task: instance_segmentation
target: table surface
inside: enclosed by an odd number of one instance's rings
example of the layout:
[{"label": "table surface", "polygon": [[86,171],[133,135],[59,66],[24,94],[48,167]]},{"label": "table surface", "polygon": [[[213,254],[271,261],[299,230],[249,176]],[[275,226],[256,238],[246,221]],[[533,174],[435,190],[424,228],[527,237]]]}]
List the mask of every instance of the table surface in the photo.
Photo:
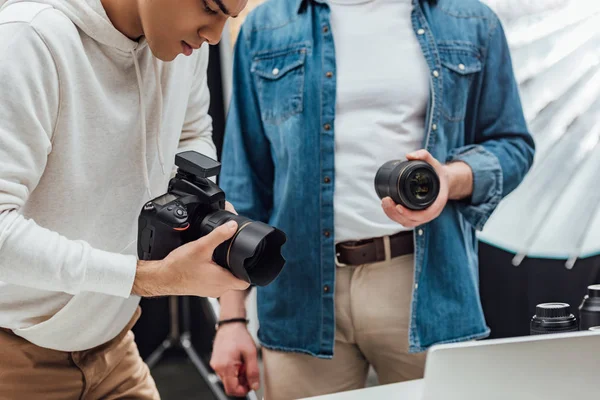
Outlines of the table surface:
[{"label": "table surface", "polygon": [[356,400],[379,399],[411,400],[418,400],[422,399],[423,379],[399,383],[384,385],[363,389],[350,391],[329,395],[314,397],[310,398],[310,400]]}]

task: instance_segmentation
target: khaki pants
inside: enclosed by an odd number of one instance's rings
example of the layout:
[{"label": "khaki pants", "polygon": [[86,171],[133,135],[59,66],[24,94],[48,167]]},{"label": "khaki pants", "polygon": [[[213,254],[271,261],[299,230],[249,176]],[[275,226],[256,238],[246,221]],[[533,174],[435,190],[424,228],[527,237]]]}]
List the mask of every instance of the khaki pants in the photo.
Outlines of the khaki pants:
[{"label": "khaki pants", "polygon": [[336,271],[335,305],[336,325],[334,356],[331,360],[321,359],[303,354],[275,351],[263,348],[265,400],[280,400],[295,399],[363,388],[370,364],[376,370],[380,384],[423,378],[426,353],[408,354],[408,329],[413,283],[413,254],[377,263],[355,267],[338,267]]},{"label": "khaki pants", "polygon": [[0,400],[40,399],[49,400],[127,399],[158,400],[159,395],[148,368],[139,355],[131,329],[141,314],[139,306],[131,321],[117,337],[106,343],[90,350],[74,352],[63,352],[39,347],[5,329],[0,329]]}]

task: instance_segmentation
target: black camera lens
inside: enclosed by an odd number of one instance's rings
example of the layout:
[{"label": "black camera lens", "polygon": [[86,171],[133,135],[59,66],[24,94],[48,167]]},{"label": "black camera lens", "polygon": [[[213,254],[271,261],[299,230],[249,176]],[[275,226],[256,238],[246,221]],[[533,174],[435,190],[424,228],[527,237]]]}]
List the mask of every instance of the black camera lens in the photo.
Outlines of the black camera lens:
[{"label": "black camera lens", "polygon": [[278,229],[262,223],[222,210],[209,213],[200,224],[200,230],[204,236],[209,233],[217,227],[231,220],[237,221],[238,228],[233,237],[217,247],[213,255],[215,262],[220,265],[227,268],[238,278],[258,286],[266,286],[278,276],[286,262],[281,253],[281,249],[286,240],[286,235]]},{"label": "black camera lens", "polygon": [[580,330],[587,330],[590,328],[600,326],[600,284],[592,285],[587,287],[587,294],[584,298],[579,308],[580,326]]},{"label": "black camera lens", "polygon": [[423,161],[418,160],[408,161],[397,160],[387,162],[380,167],[375,177],[375,189],[379,198],[391,197],[395,203],[400,204],[409,209],[414,210],[422,210],[428,208],[436,199],[439,193],[440,187],[439,177],[431,165]]},{"label": "black camera lens", "polygon": [[549,334],[571,332],[578,331],[578,325],[575,316],[571,313],[569,304],[565,303],[544,303],[536,306],[536,312],[531,321],[530,328],[530,335]]}]

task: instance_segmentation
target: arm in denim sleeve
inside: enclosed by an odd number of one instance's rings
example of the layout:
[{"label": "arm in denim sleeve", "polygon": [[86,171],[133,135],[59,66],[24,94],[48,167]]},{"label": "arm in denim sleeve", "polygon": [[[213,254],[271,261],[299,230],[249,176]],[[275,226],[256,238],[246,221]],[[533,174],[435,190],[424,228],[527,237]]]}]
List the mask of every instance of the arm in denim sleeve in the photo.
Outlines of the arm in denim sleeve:
[{"label": "arm in denim sleeve", "polygon": [[473,172],[473,192],[469,202],[459,203],[459,208],[464,217],[478,230],[482,229],[485,223],[503,197],[507,195],[518,186],[532,165],[534,152],[534,142],[528,130],[523,112],[517,84],[514,76],[509,48],[500,22],[496,21],[497,25],[491,30],[484,70],[482,71],[480,100],[475,122],[474,140],[469,138],[472,143],[452,151],[447,161],[462,161],[468,164]]},{"label": "arm in denim sleeve", "polygon": [[256,88],[251,71],[251,59],[244,25],[239,34],[235,48],[233,72],[233,92],[225,130],[222,158],[222,170],[220,184],[226,194],[227,198],[234,206],[239,214],[259,221],[267,222],[272,208],[274,166],[270,150],[270,145],[263,128],[257,96]]}]

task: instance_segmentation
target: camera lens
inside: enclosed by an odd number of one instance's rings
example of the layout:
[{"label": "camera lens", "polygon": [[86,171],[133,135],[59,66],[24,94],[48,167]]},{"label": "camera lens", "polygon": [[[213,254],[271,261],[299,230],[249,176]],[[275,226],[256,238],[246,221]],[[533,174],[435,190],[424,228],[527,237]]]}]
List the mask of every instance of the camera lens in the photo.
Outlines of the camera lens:
[{"label": "camera lens", "polygon": [[418,160],[410,161],[394,160],[383,164],[379,169],[375,177],[375,189],[379,198],[391,197],[395,203],[400,204],[409,209],[414,210],[422,210],[428,208],[436,199],[439,193],[440,187],[439,178],[434,169],[431,165],[423,161]]},{"label": "camera lens", "polygon": [[531,321],[530,328],[530,334],[533,335],[572,332],[578,331],[578,325],[575,316],[571,313],[569,304],[565,303],[544,303],[536,306],[536,312]]},{"label": "camera lens", "polygon": [[266,240],[262,239],[264,240],[261,240],[253,256],[252,257],[247,259],[245,263],[245,268],[248,273],[261,263],[266,245]]},{"label": "camera lens", "polygon": [[282,231],[261,222],[254,221],[245,217],[233,214],[227,211],[220,210],[208,214],[200,224],[200,230],[203,237],[217,227],[231,220],[235,220],[238,224],[238,229],[234,236],[217,247],[214,252],[213,257],[216,263],[230,270],[235,276],[252,284],[260,286],[266,286],[278,276],[286,262],[281,253],[281,248],[286,241],[286,236]]},{"label": "camera lens", "polygon": [[582,302],[579,308],[580,326],[580,330],[587,330],[592,327],[600,326],[600,284],[588,286],[587,293]]}]

